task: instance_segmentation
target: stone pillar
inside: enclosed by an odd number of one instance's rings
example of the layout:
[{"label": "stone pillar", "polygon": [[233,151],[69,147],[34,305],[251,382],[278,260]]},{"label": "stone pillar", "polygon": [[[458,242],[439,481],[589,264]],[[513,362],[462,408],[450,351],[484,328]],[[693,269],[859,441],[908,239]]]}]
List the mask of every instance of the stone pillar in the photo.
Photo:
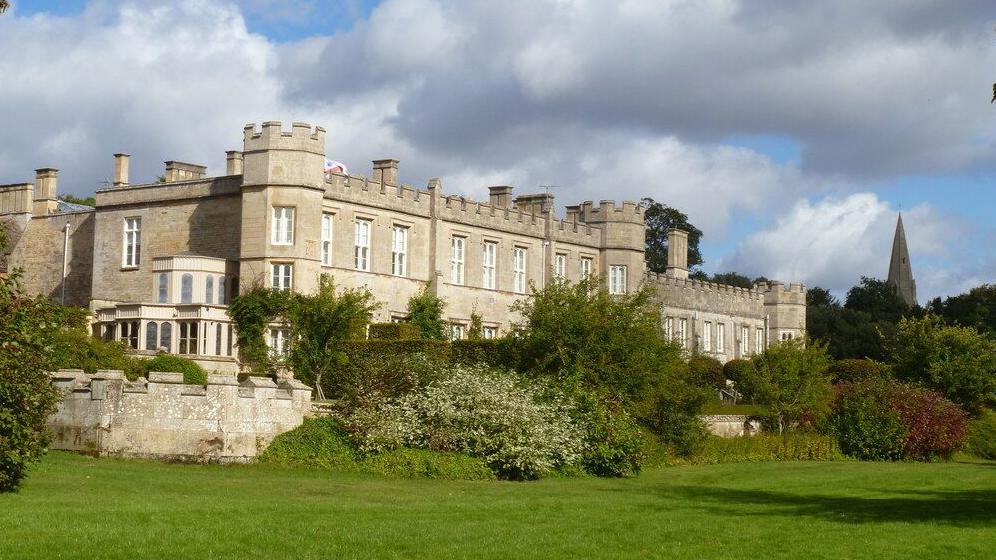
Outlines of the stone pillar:
[{"label": "stone pillar", "polygon": [[373,160],[373,175],[372,180],[383,185],[398,185],[398,171],[399,161],[394,159]]}]

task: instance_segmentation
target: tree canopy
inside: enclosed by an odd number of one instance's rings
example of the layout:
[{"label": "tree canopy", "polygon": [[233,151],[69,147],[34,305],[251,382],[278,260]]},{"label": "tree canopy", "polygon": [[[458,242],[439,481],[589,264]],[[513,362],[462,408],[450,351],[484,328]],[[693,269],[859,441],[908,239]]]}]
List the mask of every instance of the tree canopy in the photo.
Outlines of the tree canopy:
[{"label": "tree canopy", "polygon": [[688,232],[688,266],[690,270],[702,264],[703,261],[699,245],[703,232],[688,221],[687,215],[676,209],[655,201],[651,198],[644,198],[641,203],[645,209],[644,215],[646,226],[646,240],[645,257],[648,271],[659,273],[664,273],[667,266],[667,234],[670,229],[677,228]]}]

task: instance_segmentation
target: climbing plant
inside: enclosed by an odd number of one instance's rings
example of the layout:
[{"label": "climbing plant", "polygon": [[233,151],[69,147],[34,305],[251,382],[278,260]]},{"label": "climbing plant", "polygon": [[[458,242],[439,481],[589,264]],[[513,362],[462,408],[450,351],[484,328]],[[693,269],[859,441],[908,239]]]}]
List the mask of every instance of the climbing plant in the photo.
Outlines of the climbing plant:
[{"label": "climbing plant", "polygon": [[264,374],[272,373],[276,365],[265,338],[269,323],[285,318],[291,303],[292,296],[290,292],[266,288],[257,283],[234,299],[228,309],[228,314],[232,318],[237,336],[240,361],[244,369],[251,373]]}]

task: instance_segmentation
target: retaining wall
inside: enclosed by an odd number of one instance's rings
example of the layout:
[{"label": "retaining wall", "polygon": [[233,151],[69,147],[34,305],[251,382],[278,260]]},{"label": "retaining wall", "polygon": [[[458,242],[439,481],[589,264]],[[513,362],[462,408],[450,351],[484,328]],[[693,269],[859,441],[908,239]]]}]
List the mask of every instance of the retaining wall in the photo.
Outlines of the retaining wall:
[{"label": "retaining wall", "polygon": [[51,374],[54,385],[64,392],[56,413],[49,418],[49,426],[54,434],[52,448],[102,456],[131,457],[192,462],[248,462],[266,447],[276,435],[299,426],[311,407],[311,389],[298,381],[284,381],[278,384],[267,378],[251,378],[239,385],[234,375],[209,375],[206,386],[182,384],[182,374],[150,372],[148,380],[127,381],[121,371],[100,371],[91,375],[78,370],[61,370]]}]

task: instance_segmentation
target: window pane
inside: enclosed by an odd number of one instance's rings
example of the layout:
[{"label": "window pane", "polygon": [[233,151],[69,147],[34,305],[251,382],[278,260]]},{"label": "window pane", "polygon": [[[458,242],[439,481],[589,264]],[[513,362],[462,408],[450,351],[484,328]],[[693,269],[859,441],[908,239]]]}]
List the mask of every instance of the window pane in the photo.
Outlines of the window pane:
[{"label": "window pane", "polygon": [[171,323],[163,322],[160,326],[160,347],[165,348],[167,352],[172,352],[171,339],[172,326]]},{"label": "window pane", "polygon": [[158,332],[157,323],[153,322],[146,323],[146,332],[145,349],[153,351],[157,350],[158,336]]},{"label": "window pane", "polygon": [[213,304],[214,292],[214,277],[211,275],[207,275],[206,279],[205,294],[205,304]]},{"label": "window pane", "polygon": [[181,303],[186,304],[192,303],[192,290],[193,278],[191,274],[183,274],[181,278]]},{"label": "window pane", "polygon": [[158,303],[168,303],[168,281],[169,281],[167,273],[160,273],[158,276]]}]

